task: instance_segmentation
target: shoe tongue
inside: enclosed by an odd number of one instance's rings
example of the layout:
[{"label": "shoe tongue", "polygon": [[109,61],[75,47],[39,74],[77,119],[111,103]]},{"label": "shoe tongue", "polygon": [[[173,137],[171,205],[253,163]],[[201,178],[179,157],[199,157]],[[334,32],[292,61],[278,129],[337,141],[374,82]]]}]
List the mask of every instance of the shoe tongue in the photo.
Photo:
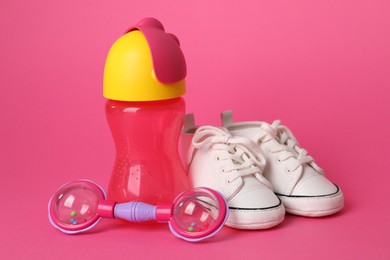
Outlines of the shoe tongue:
[{"label": "shoe tongue", "polygon": [[271,125],[266,123],[262,123],[260,127],[260,129],[266,133],[270,136],[275,139],[276,138],[278,133],[276,129]]},{"label": "shoe tongue", "polygon": [[241,125],[241,127],[239,127],[228,129],[234,134],[238,134],[243,137],[245,137],[255,142],[257,142],[259,138],[260,137],[269,136],[265,138],[268,140],[275,139],[277,136],[277,130],[269,124],[264,122],[258,122],[260,123],[253,124],[249,124]]},{"label": "shoe tongue", "polygon": [[247,127],[233,130],[229,130],[234,134],[238,134],[238,135],[249,139],[256,142],[259,135],[259,130],[262,131],[263,131],[259,126],[256,126],[252,127]]}]

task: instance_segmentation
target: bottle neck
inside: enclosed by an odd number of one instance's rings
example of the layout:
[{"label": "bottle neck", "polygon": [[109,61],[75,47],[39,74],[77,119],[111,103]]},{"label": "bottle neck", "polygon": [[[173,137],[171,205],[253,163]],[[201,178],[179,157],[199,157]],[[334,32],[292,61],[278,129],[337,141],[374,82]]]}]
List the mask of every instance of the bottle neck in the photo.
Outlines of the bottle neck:
[{"label": "bottle neck", "polygon": [[119,100],[107,99],[107,103],[122,104],[126,104],[136,106],[144,106],[149,104],[150,105],[161,105],[163,106],[171,104],[180,103],[184,103],[184,99],[181,97],[177,97],[175,98],[160,100],[155,100],[139,101],[123,100]]}]

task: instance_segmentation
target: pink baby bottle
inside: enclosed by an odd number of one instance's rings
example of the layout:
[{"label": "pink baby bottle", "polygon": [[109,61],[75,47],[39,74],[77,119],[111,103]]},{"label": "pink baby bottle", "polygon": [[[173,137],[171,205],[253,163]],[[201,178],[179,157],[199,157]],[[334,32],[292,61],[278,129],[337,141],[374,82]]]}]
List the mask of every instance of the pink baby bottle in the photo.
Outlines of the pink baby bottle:
[{"label": "pink baby bottle", "polygon": [[164,202],[171,203],[178,194],[189,187],[185,173],[178,152],[178,142],[185,111],[185,102],[181,96],[185,93],[185,86],[186,66],[185,59],[176,36],[165,32],[162,24],[154,18],[145,18],[129,30],[112,45],[107,57],[104,74],[104,97],[108,98],[105,108],[107,120],[111,130],[115,145],[116,155],[113,169],[108,188],[108,199],[120,202],[135,201],[141,201],[153,204]]}]

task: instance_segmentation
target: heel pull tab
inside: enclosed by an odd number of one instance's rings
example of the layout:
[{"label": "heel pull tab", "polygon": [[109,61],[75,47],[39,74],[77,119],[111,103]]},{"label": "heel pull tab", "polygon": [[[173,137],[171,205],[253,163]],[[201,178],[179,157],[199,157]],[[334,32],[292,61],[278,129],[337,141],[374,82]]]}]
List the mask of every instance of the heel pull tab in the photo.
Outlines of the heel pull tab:
[{"label": "heel pull tab", "polygon": [[222,125],[223,127],[227,127],[233,124],[232,117],[232,110],[227,110],[221,113],[221,119]]},{"label": "heel pull tab", "polygon": [[188,133],[195,130],[196,128],[194,116],[194,114],[192,113],[188,114],[186,114],[184,118],[183,128],[183,132],[186,133]]}]

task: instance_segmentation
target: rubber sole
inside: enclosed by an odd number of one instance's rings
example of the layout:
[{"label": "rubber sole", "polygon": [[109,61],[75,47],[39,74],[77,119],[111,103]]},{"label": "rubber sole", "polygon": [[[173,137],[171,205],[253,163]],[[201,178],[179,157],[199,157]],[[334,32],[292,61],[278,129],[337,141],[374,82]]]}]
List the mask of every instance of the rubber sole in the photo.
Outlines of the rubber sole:
[{"label": "rubber sole", "polygon": [[267,229],[275,226],[283,222],[285,214],[285,209],[282,203],[279,205],[271,208],[263,209],[239,209],[235,208],[233,209],[229,208],[229,217],[225,225],[233,228],[240,229],[246,229],[250,230],[259,229]]},{"label": "rubber sole", "polygon": [[318,196],[288,196],[277,194],[283,203],[287,212],[291,214],[309,217],[321,217],[331,215],[341,210],[344,206],[344,196],[341,190],[339,188],[336,193],[328,195]]}]

